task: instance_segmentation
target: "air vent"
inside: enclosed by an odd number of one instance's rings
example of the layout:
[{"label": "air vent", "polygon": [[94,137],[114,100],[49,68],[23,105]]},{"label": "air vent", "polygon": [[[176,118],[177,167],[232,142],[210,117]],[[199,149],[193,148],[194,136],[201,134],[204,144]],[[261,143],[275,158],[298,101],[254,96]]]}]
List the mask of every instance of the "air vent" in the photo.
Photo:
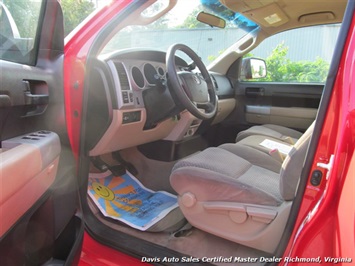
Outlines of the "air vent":
[{"label": "air vent", "polygon": [[121,88],[121,90],[130,90],[130,87],[127,74],[125,69],[122,63],[115,63],[115,65],[118,75]]}]

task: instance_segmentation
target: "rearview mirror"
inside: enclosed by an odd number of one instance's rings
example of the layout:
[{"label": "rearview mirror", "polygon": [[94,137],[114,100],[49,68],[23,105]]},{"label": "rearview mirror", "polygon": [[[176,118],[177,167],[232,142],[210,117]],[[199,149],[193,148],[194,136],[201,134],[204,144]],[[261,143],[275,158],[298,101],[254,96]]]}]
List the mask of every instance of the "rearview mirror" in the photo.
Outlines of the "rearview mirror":
[{"label": "rearview mirror", "polygon": [[249,57],[251,58],[244,58],[242,62],[241,74],[241,78],[242,80],[251,79],[255,79],[262,78],[266,77],[267,72],[266,68],[266,64],[264,60],[257,58],[253,58]]},{"label": "rearview mirror", "polygon": [[226,21],[223,19],[214,15],[208,13],[202,12],[200,12],[197,16],[197,20],[212,27],[225,28],[226,24]]}]

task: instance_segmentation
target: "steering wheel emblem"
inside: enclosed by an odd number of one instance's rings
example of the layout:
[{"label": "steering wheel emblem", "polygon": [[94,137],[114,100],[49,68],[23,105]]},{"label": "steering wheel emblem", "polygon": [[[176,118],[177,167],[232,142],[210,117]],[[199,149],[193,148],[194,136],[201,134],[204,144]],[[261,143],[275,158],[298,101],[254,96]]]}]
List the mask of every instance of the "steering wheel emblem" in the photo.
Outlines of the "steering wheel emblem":
[{"label": "steering wheel emblem", "polygon": [[[175,44],[170,46],[167,52],[166,59],[166,66],[170,87],[175,92],[177,100],[178,100],[182,107],[186,108],[192,115],[201,120],[207,120],[212,118],[216,115],[217,109],[217,98],[211,78],[209,78],[209,73],[204,64],[196,53],[189,47],[183,44]],[[175,60],[177,51],[180,51],[189,56],[195,65],[201,72],[197,74],[190,71],[183,71],[179,72]],[[188,86],[188,94],[185,90],[185,85]]]},{"label": "steering wheel emblem", "polygon": [[200,79],[197,75],[194,75],[192,76],[194,80],[197,84],[201,84],[201,80]]}]

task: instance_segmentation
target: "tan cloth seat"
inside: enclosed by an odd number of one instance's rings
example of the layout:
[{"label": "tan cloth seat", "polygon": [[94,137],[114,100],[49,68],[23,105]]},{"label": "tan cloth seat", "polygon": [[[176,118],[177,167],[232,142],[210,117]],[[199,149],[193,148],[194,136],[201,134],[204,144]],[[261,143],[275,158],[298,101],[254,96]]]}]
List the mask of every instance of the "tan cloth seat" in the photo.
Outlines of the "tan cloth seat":
[{"label": "tan cloth seat", "polygon": [[270,124],[265,124],[263,125],[257,126],[253,126],[246,130],[239,132],[236,138],[236,142],[238,142],[247,137],[255,135],[259,135],[271,137],[286,142],[295,143],[301,137],[303,133],[300,132],[286,127]]},{"label": "tan cloth seat", "polygon": [[239,243],[269,252],[274,252],[283,232],[297,187],[308,145],[314,128],[310,127],[306,132],[296,143],[282,164],[269,164],[259,156],[266,158],[267,154],[247,146],[238,144],[228,147],[208,148],[200,153],[181,160],[174,167],[170,179],[171,185],[179,196],[178,200],[181,209],[187,220],[194,226],[208,232],[230,240]]},{"label": "tan cloth seat", "polygon": [[[295,138],[287,137],[273,137],[266,134],[260,135],[248,134],[252,132],[256,133],[257,131],[252,128],[246,133],[241,135],[237,143],[229,143],[221,145],[220,147],[240,155],[242,150],[243,155],[247,154],[246,156],[252,160],[257,162],[257,161],[261,160],[265,161],[263,167],[267,167],[275,165],[269,159],[264,156],[242,146],[246,146],[257,150],[267,154],[271,158],[279,162],[279,164],[283,162],[286,157],[288,152],[291,150],[293,145],[297,142],[300,137]],[[293,131],[293,136],[296,136],[292,129],[284,128],[284,134],[287,130],[291,134]],[[313,132],[315,121],[310,125],[309,129]],[[265,141],[272,143],[269,145],[265,145]],[[283,128],[283,127],[272,125],[270,126],[275,126],[275,128]],[[261,128],[264,126],[255,126],[257,127]],[[278,170],[281,167],[277,166]]]}]

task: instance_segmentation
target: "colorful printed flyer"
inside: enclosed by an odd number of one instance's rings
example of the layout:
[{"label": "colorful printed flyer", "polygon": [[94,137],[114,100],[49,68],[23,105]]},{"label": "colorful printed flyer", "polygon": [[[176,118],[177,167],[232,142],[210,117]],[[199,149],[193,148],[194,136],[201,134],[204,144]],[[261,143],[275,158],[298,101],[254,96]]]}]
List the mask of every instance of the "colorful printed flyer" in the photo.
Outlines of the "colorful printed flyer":
[{"label": "colorful printed flyer", "polygon": [[98,207],[104,216],[118,220],[134,228],[144,231],[146,230],[166,216],[169,212],[178,206],[177,200],[176,196],[164,191],[155,192],[145,187],[133,176],[128,172],[122,176],[113,176],[111,172],[107,171],[108,172],[97,174],[90,174],[88,191],[89,195]]}]

